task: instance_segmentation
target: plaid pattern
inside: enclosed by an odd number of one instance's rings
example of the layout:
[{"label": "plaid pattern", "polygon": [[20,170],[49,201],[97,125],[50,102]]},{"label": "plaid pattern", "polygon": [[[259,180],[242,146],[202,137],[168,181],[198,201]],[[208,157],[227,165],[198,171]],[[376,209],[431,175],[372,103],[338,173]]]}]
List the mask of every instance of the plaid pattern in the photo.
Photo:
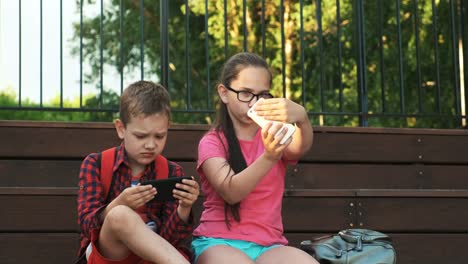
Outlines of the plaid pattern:
[{"label": "plaid pattern", "polygon": [[[81,255],[90,241],[97,241],[102,224],[99,220],[97,216],[102,209],[111,201],[117,197],[124,189],[131,186],[131,174],[127,156],[123,144],[117,148],[117,152],[113,170],[114,177],[109,192],[107,202],[104,193],[103,185],[100,180],[100,173],[99,154],[95,153],[89,154],[83,161],[80,169],[78,199],[78,222],[81,233],[81,241],[79,254]],[[155,222],[157,227],[157,233],[177,248],[183,247],[182,242],[193,232],[193,218],[191,215],[189,224],[180,219],[177,213],[178,201],[171,201],[169,202],[150,202],[145,205],[146,213],[149,219]],[[168,177],[178,177],[185,176],[182,168],[176,163],[168,161],[169,171]],[[147,166],[145,171],[140,180],[144,181],[156,178],[155,167],[154,161]]]}]

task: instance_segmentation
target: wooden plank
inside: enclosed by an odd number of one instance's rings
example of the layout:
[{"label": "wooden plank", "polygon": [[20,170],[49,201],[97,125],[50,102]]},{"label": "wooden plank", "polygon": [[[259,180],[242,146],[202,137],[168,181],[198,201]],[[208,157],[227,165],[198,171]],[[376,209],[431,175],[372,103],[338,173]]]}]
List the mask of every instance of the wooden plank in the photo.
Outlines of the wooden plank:
[{"label": "wooden plank", "polygon": [[311,162],[358,162],[362,163],[367,162],[394,163],[435,163],[468,164],[468,136],[450,136],[424,135],[392,134],[366,134],[344,133],[318,133],[314,134],[314,144],[312,148],[301,160]]},{"label": "wooden plank", "polygon": [[468,165],[433,165],[411,164],[402,165],[400,164],[393,165],[385,164],[355,164],[343,163],[339,164],[333,163],[305,163],[301,162],[296,165],[288,168],[286,180],[286,186],[291,189],[295,188],[312,189],[468,189],[468,181],[467,177]]},{"label": "wooden plank", "polygon": [[[353,227],[364,227],[392,232],[407,230],[422,232],[451,232],[468,231],[468,191],[464,190],[457,191],[451,190],[430,191],[414,190],[383,190],[379,192],[375,190],[317,190],[287,189],[283,201],[283,220],[285,229],[291,232],[308,231],[323,231],[341,229]],[[0,231],[36,231],[53,230],[63,232],[77,230],[76,193],[76,188],[8,188],[2,187],[0,191],[0,201],[4,206],[3,212],[8,213],[8,217],[0,217]],[[195,212],[195,219],[199,218],[202,208],[203,196],[201,196],[194,208]],[[374,197],[369,194],[379,194]],[[54,222],[49,221],[54,218]]]},{"label": "wooden plank", "polygon": [[[119,144],[120,142],[116,134],[115,130],[111,125],[105,126],[92,126],[87,127],[86,123],[79,126],[75,126],[64,124],[60,126],[44,123],[43,126],[22,126],[18,127],[12,126],[5,126],[0,130],[0,134],[3,146],[0,150],[0,156],[7,157],[45,157],[68,158],[82,158],[86,155],[92,152],[96,152]],[[206,132],[207,126],[192,125],[194,126],[180,125],[170,129],[170,135],[167,144],[165,154],[169,158],[175,157],[177,159],[189,159],[194,160],[196,156],[196,150],[199,138]],[[18,145],[28,146],[28,148],[17,148]]]},{"label": "wooden plank", "polygon": [[[443,165],[402,165],[368,164],[319,164],[299,163],[298,165],[289,167],[287,172],[286,183],[287,188],[316,189],[468,189],[468,181],[466,176],[467,166]],[[22,160],[0,160],[0,173],[5,176],[0,177],[0,186],[9,187],[17,186],[32,187],[50,186],[63,187],[71,187],[77,185],[81,160]],[[195,161],[177,161],[184,169],[186,175],[197,176]]]},{"label": "wooden plank", "polygon": [[67,187],[77,186],[81,160],[22,160],[0,160],[0,171],[2,176],[0,176],[0,186],[9,187],[19,186],[20,187],[40,187],[44,186]]},{"label": "wooden plank", "polygon": [[[115,129],[107,128],[76,128],[36,127],[32,128],[28,127],[21,127],[21,129],[14,127],[8,127],[0,129],[0,142],[3,146],[0,149],[0,157],[13,158],[46,158],[69,159],[82,159],[91,152],[98,152],[107,148],[119,145],[120,141],[116,134]],[[204,130],[170,130],[164,153],[167,158],[177,160],[196,160],[198,141],[205,132]],[[23,148],[18,148],[18,146],[28,146]]]},{"label": "wooden plank", "polygon": [[353,215],[353,209],[351,205],[355,202],[353,197],[330,198],[326,197],[310,198],[291,198],[287,197],[283,199],[283,210],[282,214],[284,229],[287,232],[300,232],[307,231],[311,232],[316,231],[338,230],[340,229],[349,228],[349,224],[354,222],[355,215]]},{"label": "wooden plank", "polygon": [[68,195],[0,195],[0,204],[2,204],[2,209],[0,215],[0,232],[23,232],[46,231],[75,232],[79,229],[77,227],[76,198],[76,194]]},{"label": "wooden plank", "polygon": [[[61,159],[74,158],[79,159],[92,152],[96,152],[119,144],[120,141],[117,136],[115,130],[104,128],[77,128],[23,127],[19,129],[15,127],[5,127],[0,130],[0,137],[6,137],[1,139],[2,148],[0,150],[0,157],[6,157],[19,158],[24,157],[29,158],[46,157],[63,158]],[[20,148],[17,146],[25,146]]]},{"label": "wooden plank", "polygon": [[75,187],[0,187],[0,195],[7,196],[18,197],[16,198],[21,199],[27,196],[31,197],[36,196],[51,196],[49,197],[61,196],[58,198],[62,199],[64,196],[68,196],[76,200],[77,190],[79,190]]},{"label": "wooden plank", "polygon": [[358,198],[358,212],[363,213],[358,221],[365,228],[380,230],[384,232],[439,232],[443,233],[458,232],[468,232],[468,199],[466,196],[461,198],[421,197],[400,198],[398,197],[362,197]]},{"label": "wooden plank", "polygon": [[[78,230],[77,222],[76,193],[76,189],[72,188],[65,189],[61,188],[0,188],[0,203],[4,204],[2,211],[3,213],[0,218],[0,231],[5,232],[41,232],[45,231],[68,232]],[[292,230],[332,230],[347,227],[349,218],[354,216],[348,215],[349,201],[355,199],[344,196],[339,198],[326,196],[335,192],[317,192],[317,197],[313,198],[293,197],[284,199],[283,204],[283,219],[285,223],[285,228]],[[194,215],[197,224],[202,210],[203,197],[200,198],[194,207]],[[316,212],[320,212],[320,217],[316,217]],[[312,210],[304,210],[304,208],[315,208]],[[324,223],[323,219],[331,219]],[[304,217],[297,217],[297,215],[303,215]],[[49,220],[54,218],[54,222]],[[8,218],[5,214],[8,213]]]},{"label": "wooden plank", "polygon": [[77,233],[0,233],[0,263],[5,264],[9,264],[26,263],[31,264],[58,263],[74,263],[78,249],[78,240],[79,238]]},{"label": "wooden plank", "polygon": [[[468,234],[461,233],[453,234],[415,234],[387,233],[392,239],[397,255],[397,264],[417,264],[421,263],[428,264],[439,264],[441,263],[466,264],[466,257],[462,254],[459,253],[468,251],[468,246],[465,242],[468,238]],[[301,241],[324,235],[324,233],[286,233],[285,235],[288,239],[291,245],[297,247]],[[327,233],[328,234],[333,234],[337,232]]]},{"label": "wooden plank", "polygon": [[[5,187],[47,187],[51,186],[58,187],[76,187],[78,183],[79,171],[82,160],[43,160],[26,160],[22,159],[20,160],[0,160],[0,186]],[[192,175],[197,177],[195,162],[178,162],[184,169],[186,175]]]},{"label": "wooden plank", "polygon": [[[445,130],[435,130],[430,134],[405,133],[388,133],[383,130],[371,130],[367,133],[355,133],[363,128],[355,131],[343,128],[342,132],[337,129],[331,131],[318,129],[314,136],[314,147],[301,159],[307,162],[349,162],[414,163],[435,163],[468,164],[468,148],[464,147],[468,144],[468,132],[461,130],[446,136]],[[94,126],[86,127],[84,123],[80,126],[48,126],[46,122],[43,126],[10,126],[4,125],[0,131],[0,138],[2,145],[0,152],[0,157],[16,158],[29,157],[82,158],[91,152],[95,152],[116,145],[119,141],[112,126]],[[167,157],[182,160],[196,160],[198,142],[208,128],[207,126],[195,126],[185,125],[171,127],[167,145],[164,152]],[[27,148],[17,148],[17,146],[27,146]]]}]

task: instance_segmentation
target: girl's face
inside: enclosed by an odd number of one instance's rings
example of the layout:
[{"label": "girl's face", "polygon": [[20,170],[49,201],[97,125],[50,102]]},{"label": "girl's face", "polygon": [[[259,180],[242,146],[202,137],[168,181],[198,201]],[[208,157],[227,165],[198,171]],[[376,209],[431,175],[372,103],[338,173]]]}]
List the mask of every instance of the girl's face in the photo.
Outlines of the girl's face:
[{"label": "girl's face", "polygon": [[137,116],[132,116],[129,123],[125,127],[120,120],[116,120],[115,124],[119,138],[125,142],[125,148],[128,155],[130,165],[133,170],[143,168],[148,164],[154,160],[156,156],[160,154],[163,150],[166,142],[169,123],[168,115],[158,113],[147,116],[141,114]]},{"label": "girl's face", "polygon": [[[227,106],[228,111],[234,124],[240,123],[241,125],[254,124],[254,121],[247,116],[247,112],[250,107],[254,105],[258,98],[262,97],[267,98],[272,98],[269,93],[270,85],[270,75],[267,69],[260,67],[247,67],[239,72],[237,79],[233,80],[228,88],[221,84],[218,88],[218,91],[221,99]],[[250,100],[248,99],[253,98],[248,102],[244,102]],[[252,95],[259,95],[257,96]]]}]

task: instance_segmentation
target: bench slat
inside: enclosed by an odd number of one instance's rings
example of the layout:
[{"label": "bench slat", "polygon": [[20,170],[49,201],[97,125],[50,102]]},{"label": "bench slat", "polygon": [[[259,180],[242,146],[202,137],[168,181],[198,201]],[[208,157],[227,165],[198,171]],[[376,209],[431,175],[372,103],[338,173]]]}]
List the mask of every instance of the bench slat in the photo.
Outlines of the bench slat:
[{"label": "bench slat", "polygon": [[[287,170],[286,187],[290,189],[300,188],[305,189],[461,189],[468,189],[468,182],[466,178],[468,166],[454,165],[425,165],[413,164],[409,165],[367,164],[351,164],[343,163],[339,165],[333,164],[312,164],[303,162],[291,167]],[[79,168],[82,160],[48,160],[44,159],[34,160],[22,160],[0,160],[0,169],[4,175],[15,175],[15,177],[0,177],[0,186],[9,187],[21,186],[26,187],[41,187],[45,186],[66,187],[77,187]],[[183,168],[187,175],[197,176],[195,161],[177,161]]]},{"label": "bench slat", "polygon": [[468,165],[461,166],[449,165],[432,165],[410,164],[403,165],[399,164],[350,164],[346,163],[336,164],[320,164],[304,163],[302,162],[294,166],[289,167],[287,172],[286,185],[289,188],[316,189],[468,189],[468,182],[466,179],[468,169]]},{"label": "bench slat", "polygon": [[[417,163],[431,163],[468,164],[468,136],[468,132],[461,130],[455,135],[423,135],[404,133],[400,134],[392,133],[349,133],[325,131],[317,131],[314,136],[314,147],[301,159],[306,162],[352,162]],[[0,131],[0,138],[6,138],[2,144],[0,151],[0,157],[18,158],[25,157],[82,158],[89,153],[99,151],[118,144],[119,141],[113,128],[79,127],[21,127],[21,128],[5,126]],[[199,126],[194,126],[192,130],[188,124],[184,129],[171,129],[164,153],[169,159],[175,158],[179,160],[196,160],[198,142],[208,128],[203,129]],[[17,146],[27,146],[21,149]]]},{"label": "bench slat", "polygon": [[[435,191],[425,191],[422,196],[415,191],[416,195],[412,197],[409,191],[402,193],[398,191],[393,192],[394,196],[389,196],[392,192],[388,190],[382,190],[383,195],[372,197],[366,194],[366,190],[301,190],[286,192],[283,202],[283,217],[284,227],[287,232],[299,232],[312,231],[316,232],[342,229],[359,226],[362,222],[363,227],[391,232],[395,232],[404,230],[410,232],[468,232],[468,205],[466,201],[468,191],[455,192],[451,190],[439,191],[446,194],[436,198]],[[0,231],[7,232],[74,232],[78,231],[76,205],[76,188],[50,188],[46,189],[36,188],[5,188],[0,188],[0,202],[3,206],[2,212],[8,212],[8,217],[0,217]],[[201,212],[202,197],[194,208],[197,221]],[[432,216],[420,218],[423,214]]]}]

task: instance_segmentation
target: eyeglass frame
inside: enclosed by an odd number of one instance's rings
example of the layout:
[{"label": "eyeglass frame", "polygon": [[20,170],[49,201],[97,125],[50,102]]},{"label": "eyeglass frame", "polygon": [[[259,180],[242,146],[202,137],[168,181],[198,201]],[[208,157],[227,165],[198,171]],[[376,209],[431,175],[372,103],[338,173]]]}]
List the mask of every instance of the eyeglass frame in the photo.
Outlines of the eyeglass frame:
[{"label": "eyeglass frame", "polygon": [[[258,94],[255,94],[251,92],[245,90],[239,91],[234,89],[228,85],[223,84],[224,87],[228,90],[233,92],[237,94],[237,99],[241,102],[250,103],[255,97],[258,102],[259,98],[270,99],[275,97],[270,93],[268,92],[262,92]],[[251,95],[252,95],[251,99],[247,101],[243,100],[240,99],[239,96],[240,93],[247,93]],[[265,96],[270,96],[268,97],[261,97],[262,95]]]}]

